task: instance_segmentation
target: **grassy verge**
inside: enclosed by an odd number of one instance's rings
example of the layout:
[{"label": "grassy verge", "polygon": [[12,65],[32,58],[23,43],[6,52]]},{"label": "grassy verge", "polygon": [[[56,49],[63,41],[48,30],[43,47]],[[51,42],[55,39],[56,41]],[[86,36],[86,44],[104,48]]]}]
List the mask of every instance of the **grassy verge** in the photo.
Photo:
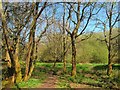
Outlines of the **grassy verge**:
[{"label": "grassy verge", "polygon": [[118,73],[120,73],[120,65],[116,64],[117,65],[113,65],[113,75],[112,77],[108,77],[106,74],[107,69],[107,65],[101,64],[77,64],[77,76],[75,78],[71,77],[71,64],[67,64],[67,70],[66,74],[62,73],[57,74],[57,71],[58,73],[61,69],[62,71],[63,64],[58,63],[57,65],[56,63],[56,69],[55,67],[54,71],[59,77],[58,87],[64,88],[68,88],[70,87],[70,83],[83,84],[90,85],[92,87],[108,88],[119,88],[120,86],[120,80],[119,76],[120,77]]},{"label": "grassy verge", "polygon": [[[27,82],[23,81],[12,87],[15,88],[34,88],[38,87],[42,84],[45,79],[46,81],[47,75],[46,71],[49,71],[47,70],[46,69],[45,67],[48,67],[46,66],[44,67],[44,64],[43,63],[39,63],[37,64],[36,64],[33,72],[31,77]],[[50,66],[51,66],[51,65],[50,64]]]},{"label": "grassy verge", "polygon": [[[61,63],[57,63],[55,67],[53,69],[53,63],[36,63],[35,68],[32,74],[32,76],[27,82],[23,82],[16,84],[19,86],[17,87],[24,88],[34,88],[40,86],[43,82],[43,81],[47,79],[48,75],[52,74],[57,76],[58,77],[57,88],[71,88],[70,84],[72,83],[79,84],[89,85],[92,87],[111,88],[120,88],[120,66],[119,64],[113,65],[113,75],[112,77],[108,77],[106,74],[107,66],[103,64],[77,64],[77,76],[75,78],[71,77],[71,64],[68,63],[67,65],[67,69],[66,73],[63,73],[63,64]],[[15,85],[14,87],[16,87]]]}]

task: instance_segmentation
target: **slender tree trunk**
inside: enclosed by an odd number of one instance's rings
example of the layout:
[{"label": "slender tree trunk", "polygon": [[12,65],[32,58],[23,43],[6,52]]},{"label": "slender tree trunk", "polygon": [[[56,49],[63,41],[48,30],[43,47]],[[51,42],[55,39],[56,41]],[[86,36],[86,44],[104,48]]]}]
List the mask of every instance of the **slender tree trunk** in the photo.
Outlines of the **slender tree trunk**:
[{"label": "slender tree trunk", "polygon": [[112,64],[111,51],[111,37],[109,37],[109,41],[108,52],[108,66],[107,75],[110,76],[111,76],[112,72]]},{"label": "slender tree trunk", "polygon": [[35,36],[36,22],[36,17],[35,15],[32,23],[31,26],[32,27],[30,31],[29,41],[28,46],[28,50],[26,58],[26,68],[25,72],[24,81],[27,81],[30,77],[34,68],[34,62],[33,64],[34,60],[34,56],[35,42]]},{"label": "slender tree trunk", "polygon": [[55,53],[53,54],[55,54],[53,66],[52,68],[54,69],[55,68],[58,57],[57,54],[57,48],[54,44],[55,49]]},{"label": "slender tree trunk", "polygon": [[38,42],[36,42],[36,43],[35,47],[36,45],[35,52],[35,60],[39,59],[38,58],[37,53],[38,55]]},{"label": "slender tree trunk", "polygon": [[33,73],[34,66],[34,62],[35,58],[34,54],[35,46],[35,31],[36,27],[34,27],[33,32],[33,36],[32,34],[33,42],[32,40],[33,43],[31,53],[30,63],[29,66],[30,64],[29,68],[29,72],[28,77],[31,77],[32,71]]},{"label": "slender tree trunk", "polygon": [[28,47],[28,51],[26,57],[26,66],[24,78],[24,81],[27,81],[28,79],[29,70],[30,64],[29,66],[30,62],[31,54],[32,47],[32,43],[31,32],[30,35]]},{"label": "slender tree trunk", "polygon": [[54,69],[56,65],[56,61],[58,60],[55,59],[54,63],[52,68]]},{"label": "slender tree trunk", "polygon": [[109,26],[110,30],[109,31],[109,35],[108,48],[108,66],[107,75],[110,76],[112,75],[112,62],[111,53],[112,49],[111,46],[112,48],[111,43],[112,31],[111,21],[111,17],[110,19],[109,23],[110,21]]},{"label": "slender tree trunk", "polygon": [[108,66],[107,75],[109,75],[109,77],[112,73],[112,62],[110,57],[110,53],[109,51],[108,58]]},{"label": "slender tree trunk", "polygon": [[14,56],[15,68],[15,72],[16,82],[21,82],[22,80],[21,68],[20,65],[18,55],[19,57],[19,41],[20,37],[18,36],[16,44],[16,45],[15,49],[16,47]]},{"label": "slender tree trunk", "polygon": [[66,71],[66,59],[64,55],[63,59],[64,61],[64,69],[63,69],[65,73]]},{"label": "slender tree trunk", "polygon": [[71,37],[72,49],[72,73],[71,73],[73,77],[76,76],[76,47],[75,40],[76,40],[73,34]]},{"label": "slender tree trunk", "polygon": [[29,50],[28,50],[26,58],[26,68],[25,72],[24,81],[27,81],[30,77],[34,68],[34,58],[35,60],[34,56],[35,42],[35,36],[36,24],[37,20],[46,6],[47,4],[47,2],[45,2],[43,6],[39,12],[38,14],[39,3],[37,2],[35,3],[33,3],[33,8],[35,8],[33,14],[33,20],[31,24],[30,33],[28,47]]},{"label": "slender tree trunk", "polygon": [[64,70],[65,73],[66,71],[66,56],[65,49],[66,51],[65,39],[65,35],[63,38],[63,57],[64,67],[63,71]]},{"label": "slender tree trunk", "polygon": [[65,10],[64,8],[63,21],[63,62],[64,64],[63,71],[66,72],[66,54],[65,49],[66,51],[66,46],[65,33]]}]

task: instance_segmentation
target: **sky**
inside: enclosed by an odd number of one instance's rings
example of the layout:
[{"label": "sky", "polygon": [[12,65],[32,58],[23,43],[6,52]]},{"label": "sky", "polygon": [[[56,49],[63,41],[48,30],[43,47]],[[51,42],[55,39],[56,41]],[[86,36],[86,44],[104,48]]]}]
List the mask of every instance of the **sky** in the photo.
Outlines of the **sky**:
[{"label": "sky", "polygon": [[[62,23],[63,9],[64,11],[62,4],[60,5],[61,4],[57,5],[56,4],[55,10],[56,8],[56,16],[55,17],[60,20],[61,20]],[[86,29],[87,33],[89,31],[92,31],[94,29],[96,21],[91,20]],[[104,9],[100,9],[102,10],[97,14],[97,18],[100,18],[103,22],[106,18],[106,17]],[[49,16],[51,16],[53,11],[52,12],[52,7],[47,7],[49,8],[45,8],[47,9],[42,12],[42,16],[39,17],[42,18],[44,17],[41,17],[45,15],[45,12],[47,12],[47,16],[51,17]],[[39,25],[39,27],[37,27],[38,32],[36,32],[36,35],[40,33],[40,30],[41,32],[44,28],[46,23],[42,23],[44,24]],[[82,22],[81,25],[79,29],[79,30],[78,34],[80,32],[83,27],[84,23],[86,22],[85,20],[83,24]],[[96,33],[97,32],[102,31],[101,29],[95,28]],[[72,15],[73,19],[75,20],[76,19],[73,13]],[[117,12],[118,11],[118,7],[115,11]],[[72,27],[75,25],[71,24],[71,28]],[[107,6],[108,8],[110,7],[108,6]],[[93,11],[96,12],[96,11],[97,10]],[[118,24],[115,25],[118,26]],[[102,26],[101,24],[100,27]],[[67,13],[67,11],[65,12]],[[66,15],[67,18],[67,14]],[[87,17],[87,14],[86,15]]]},{"label": "sky", "polygon": [[[104,8],[103,10],[102,8],[99,13],[98,12],[97,16],[93,16],[96,17],[102,20],[103,22],[106,21],[106,17],[107,19],[105,12]],[[85,31],[89,31],[94,29],[96,21],[91,19],[90,24],[89,22],[87,29],[86,27],[87,30]],[[63,13],[62,14],[63,10],[62,6],[59,6],[59,9],[57,11],[59,15],[60,13],[61,17]],[[86,20],[82,23],[81,24],[80,28],[82,28],[83,24],[87,23],[86,22]],[[76,18],[74,14],[72,14],[73,20],[76,20]],[[102,31],[100,29],[96,28],[95,31]],[[118,7],[113,11],[118,12]],[[97,8],[97,10],[94,10],[93,13],[94,13],[100,8]],[[113,22],[115,19],[114,18],[116,17],[114,14],[113,18]],[[116,27],[118,27],[118,24],[116,24]],[[107,7],[109,8],[109,4]],[[118,6],[117,4],[116,6]],[[82,7],[81,6],[81,8],[82,8]],[[87,15],[86,14],[86,16],[87,16]],[[72,23],[72,25],[73,25],[73,24]],[[101,25],[100,24],[100,26],[101,26]],[[108,30],[108,27],[107,28]]]},{"label": "sky", "polygon": [[[99,32],[103,31],[101,27],[103,27],[102,24],[98,26],[101,28],[95,28],[96,22],[96,21],[91,19],[91,20],[86,29],[85,32],[88,32],[86,33],[93,31],[94,29],[94,32]],[[60,4],[55,7],[56,11],[56,16],[55,17],[60,20],[61,20],[62,23],[63,10],[64,11],[62,4]],[[98,16],[94,16],[102,20],[103,22],[106,21],[106,17],[107,19],[105,12],[104,8],[103,10],[102,8],[98,14],[96,15]],[[47,15],[50,16],[52,15],[52,7],[47,7],[49,8],[46,8],[47,13],[48,11]],[[79,29],[79,33],[78,31],[79,34],[82,29],[84,27],[82,26],[86,24],[83,23],[86,23],[86,19],[82,24],[81,22],[81,25]],[[46,23],[44,23],[41,25],[41,30],[45,29],[44,28]],[[73,19],[76,20],[75,16],[74,15],[76,14],[72,14]],[[115,12],[118,12],[118,6],[115,10]],[[113,22],[115,19],[114,18],[117,16],[113,16]],[[115,26],[118,27],[118,23],[117,22]],[[108,22],[107,25],[107,30],[109,30],[108,26]],[[72,27],[75,25],[71,24],[71,28]],[[43,17],[44,15],[45,11],[44,13],[43,11]],[[110,5],[106,7],[110,8],[109,7]],[[41,31],[39,30],[40,28],[39,29],[38,27],[38,31]],[[67,19],[67,15],[66,13],[66,17]],[[93,11],[95,12],[98,10]],[[36,33],[39,34],[39,33],[40,32]],[[71,31],[73,30],[72,28]],[[67,14],[67,11],[66,12]]]}]

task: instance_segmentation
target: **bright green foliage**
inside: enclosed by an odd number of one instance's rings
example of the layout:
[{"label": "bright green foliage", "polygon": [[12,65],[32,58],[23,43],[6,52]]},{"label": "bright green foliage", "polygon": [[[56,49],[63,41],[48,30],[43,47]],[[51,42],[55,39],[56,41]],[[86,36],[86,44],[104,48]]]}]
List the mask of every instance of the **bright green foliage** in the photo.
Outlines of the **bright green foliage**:
[{"label": "bright green foliage", "polygon": [[[79,43],[76,43],[77,47],[76,46],[77,52],[77,57],[76,55],[77,61],[77,63],[107,63],[107,48],[105,44],[105,42],[100,42],[102,41],[97,40],[98,38],[103,39],[103,37],[102,32],[97,32],[99,33],[94,33],[93,36],[88,39],[84,41],[80,41],[80,40],[83,36],[79,38],[77,38],[77,42]],[[62,56],[61,51],[62,49],[60,48],[60,44],[58,44],[55,42],[56,43],[50,42],[48,42],[43,45],[42,46],[42,52],[40,49],[41,54],[40,52],[38,56],[42,56],[38,59],[43,62],[44,61],[48,62],[52,60],[53,61],[56,59],[53,57],[58,57],[58,59],[61,59],[61,54]],[[71,50],[70,48],[72,47],[69,47],[69,49],[66,55],[66,60],[69,64],[71,61]],[[53,49],[58,48],[57,51],[58,52],[54,52],[55,50]],[[68,38],[69,42],[70,44],[70,41]],[[59,43],[63,43],[61,42],[59,41]],[[56,38],[52,39],[55,40],[55,39]],[[56,41],[58,41],[57,39]],[[78,42],[79,41],[81,42]],[[50,46],[47,46],[48,45]]]},{"label": "bright green foliage", "polygon": [[77,62],[86,63],[107,63],[107,48],[104,42],[100,42],[100,41],[96,39],[102,37],[101,34],[102,33],[95,33],[97,34],[93,34],[93,36],[87,40],[86,40],[82,42],[78,43],[77,48]]},{"label": "bright green foliage", "polygon": [[[104,41],[100,41],[103,40],[104,40],[103,32],[96,32],[88,39],[83,41],[79,41],[86,36],[86,34],[81,36],[82,37],[78,37],[76,43],[77,54],[76,59],[77,57],[77,63],[107,63],[108,61],[108,52],[106,44]],[[61,47],[62,41],[58,40],[54,38],[51,38],[51,41],[53,42],[47,42],[47,39],[45,43],[42,43],[45,45],[41,45],[41,49],[43,50],[39,50],[40,52],[38,56],[40,61],[42,62],[44,61],[48,62],[55,61],[55,57],[59,57],[57,58],[61,60],[60,61],[62,61],[61,58],[62,60],[62,49]],[[68,47],[70,43],[70,39],[68,36],[67,44],[67,48],[69,48],[67,53],[66,56],[66,62],[71,63],[71,47],[72,46]],[[116,28],[114,33],[113,31],[113,38],[116,34],[117,32]],[[116,48],[115,47],[112,53],[115,53],[117,50],[117,45]],[[117,61],[117,57],[115,57],[113,61],[115,64]],[[53,37],[60,37],[60,35],[55,36]],[[55,52],[55,47],[58,50],[56,51]],[[112,41],[117,42],[115,41],[117,38],[114,40]],[[55,42],[52,41],[54,40]]]},{"label": "bright green foliage", "polygon": [[[66,74],[64,73],[57,73],[60,72],[62,70],[63,66],[63,64],[61,63],[57,63],[55,68],[52,68],[53,64],[54,63],[36,63],[34,73],[33,71],[32,76],[27,82],[23,82],[16,84],[20,87],[19,88],[23,87],[21,88],[33,88],[40,87],[43,82],[47,79],[51,72],[55,72],[52,74],[55,75],[58,77],[58,80],[56,84],[56,88],[71,88],[70,84],[72,83],[79,84],[83,84],[90,85],[90,87],[94,87],[95,89],[95,87],[106,88],[117,88],[119,87],[120,89],[120,81],[119,77],[120,75],[117,73],[120,73],[120,65],[118,64],[113,65],[113,74],[114,74],[113,76],[109,78],[106,74],[107,65],[105,64],[77,64],[77,76],[75,78],[71,77],[71,64],[69,63],[67,63],[67,70]],[[16,85],[15,87],[17,88]]]},{"label": "bright green foliage", "polygon": [[26,82],[22,82],[18,84],[20,86],[18,87],[27,88],[33,88],[37,86],[39,82],[39,86],[42,82],[42,80],[40,79],[36,79],[32,78],[30,79]]}]

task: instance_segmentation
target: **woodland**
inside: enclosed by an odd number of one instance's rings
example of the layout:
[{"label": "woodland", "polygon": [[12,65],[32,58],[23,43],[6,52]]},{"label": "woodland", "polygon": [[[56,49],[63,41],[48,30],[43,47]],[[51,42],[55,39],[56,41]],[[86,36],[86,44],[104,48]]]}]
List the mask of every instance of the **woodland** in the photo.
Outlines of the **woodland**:
[{"label": "woodland", "polygon": [[120,19],[119,2],[46,2],[48,1],[40,2],[3,2],[0,0],[0,61],[0,78],[1,84],[0,86],[3,90],[7,88],[14,88],[20,90],[23,88],[92,88],[115,89],[120,89],[120,26],[119,28]]}]

